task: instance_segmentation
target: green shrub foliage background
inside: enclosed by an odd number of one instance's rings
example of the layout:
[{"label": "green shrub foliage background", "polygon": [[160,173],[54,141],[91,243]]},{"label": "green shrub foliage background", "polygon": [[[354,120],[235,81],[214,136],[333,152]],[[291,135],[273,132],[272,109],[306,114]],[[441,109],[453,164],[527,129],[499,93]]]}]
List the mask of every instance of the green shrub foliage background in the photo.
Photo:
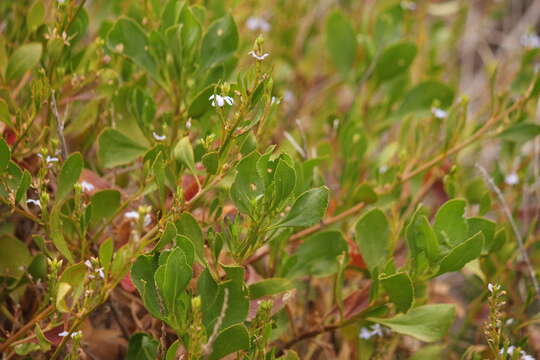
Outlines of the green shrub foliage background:
[{"label": "green shrub foliage background", "polygon": [[538,5],[533,1],[360,1],[2,0],[0,8],[0,350],[6,359],[460,359],[530,359],[539,349],[537,269],[540,257],[538,245],[540,151],[538,114],[540,39],[535,32]]}]

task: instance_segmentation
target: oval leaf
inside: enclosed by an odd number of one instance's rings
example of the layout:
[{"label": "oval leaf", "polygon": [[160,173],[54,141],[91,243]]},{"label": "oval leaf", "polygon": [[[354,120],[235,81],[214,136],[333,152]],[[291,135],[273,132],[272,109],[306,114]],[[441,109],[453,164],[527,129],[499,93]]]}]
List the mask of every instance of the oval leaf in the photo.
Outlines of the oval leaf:
[{"label": "oval leaf", "polygon": [[57,187],[56,199],[59,202],[66,198],[69,193],[73,190],[73,187],[78,180],[82,171],[84,163],[81,153],[75,153],[70,155],[63,165],[59,175]]},{"label": "oval leaf", "polygon": [[367,318],[370,320],[389,327],[394,331],[405,335],[409,335],[425,342],[434,342],[439,340],[446,334],[453,323],[456,313],[455,306],[451,304],[435,304],[433,305],[425,305],[414,308],[405,314],[400,314],[388,319],[380,318]]},{"label": "oval leaf", "polygon": [[117,130],[108,128],[101,133],[98,140],[99,146],[99,152],[98,154],[101,162],[106,168],[110,168],[127,164],[133,161],[144,154],[147,150],[147,148],[135,142]]},{"label": "oval leaf", "polygon": [[356,241],[370,271],[386,262],[388,257],[390,240],[390,234],[388,221],[384,213],[380,210],[375,208],[364,215],[360,218],[356,225]]},{"label": "oval leaf", "polygon": [[321,187],[312,189],[305,192],[297,198],[288,214],[274,227],[303,227],[310,226],[320,221],[323,217],[326,211],[328,204],[328,189],[325,185]]}]

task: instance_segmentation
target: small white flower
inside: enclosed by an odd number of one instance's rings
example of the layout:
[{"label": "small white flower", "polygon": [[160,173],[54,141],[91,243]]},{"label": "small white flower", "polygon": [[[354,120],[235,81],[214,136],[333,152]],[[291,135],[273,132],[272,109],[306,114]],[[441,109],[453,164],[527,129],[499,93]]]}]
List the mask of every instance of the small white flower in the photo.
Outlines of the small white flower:
[{"label": "small white flower", "polygon": [[251,17],[246,21],[246,25],[249,30],[255,31],[259,30],[263,32],[267,32],[269,31],[271,27],[269,23],[265,20],[261,18],[257,17]]},{"label": "small white flower", "polygon": [[514,172],[513,172],[509,174],[505,177],[505,183],[509,185],[515,185],[519,183],[519,179],[518,175]]},{"label": "small white flower", "polygon": [[83,192],[90,192],[94,190],[95,189],[94,185],[86,181],[82,181],[80,184]]},{"label": "small white flower", "polygon": [[402,9],[407,10],[413,11],[416,10],[416,4],[412,1],[403,0],[400,4],[402,8]]},{"label": "small white flower", "polygon": [[92,274],[89,274],[88,277],[89,279],[93,279],[96,277]]},{"label": "small white flower", "polygon": [[271,103],[272,105],[276,104],[280,104],[281,102],[282,101],[278,98],[274,96],[272,96],[271,99]]},{"label": "small white flower", "polygon": [[152,222],[152,218],[151,218],[150,214],[146,214],[144,218],[144,222],[143,225],[144,227],[148,227],[151,223]]},{"label": "small white flower", "polygon": [[58,336],[63,337],[65,337],[69,335],[69,332],[68,331],[64,331],[60,333],[59,332]]},{"label": "small white flower", "polygon": [[46,162],[49,164],[54,162],[58,162],[60,160],[56,157],[52,157],[48,155],[46,159]]},{"label": "small white flower", "polygon": [[283,96],[283,101],[288,104],[293,104],[296,102],[296,98],[294,94],[291,90],[285,90]]},{"label": "small white flower", "polygon": [[524,351],[522,351],[520,352],[521,358],[521,360],[534,360],[536,359],[532,356],[528,354]]},{"label": "small white flower", "polygon": [[512,355],[515,349],[515,346],[512,345],[510,346],[506,349],[506,353],[504,352],[504,348],[501,349],[499,353],[499,354],[504,355],[504,354],[511,355]]},{"label": "small white flower", "polygon": [[537,34],[533,33],[528,33],[530,34],[525,34],[521,36],[520,41],[521,45],[525,47],[534,49],[535,48],[540,48],[540,38]]},{"label": "small white flower", "polygon": [[134,220],[139,219],[140,214],[136,211],[129,211],[124,214],[124,218],[131,220]]},{"label": "small white flower", "polygon": [[232,97],[219,95],[218,94],[214,94],[209,97],[209,100],[211,100],[211,105],[214,107],[223,107],[226,103],[231,106],[235,103]]},{"label": "small white flower", "polygon": [[379,173],[382,174],[386,173],[388,170],[388,166],[386,165],[381,165],[379,168]]},{"label": "small white flower", "polygon": [[160,141],[162,141],[166,139],[166,136],[164,135],[160,135],[155,132],[152,133],[152,134],[155,140]]},{"label": "small white flower", "polygon": [[186,122],[185,127],[186,125],[186,129],[190,129],[192,125],[191,120],[191,118],[189,118]]},{"label": "small white flower", "polygon": [[432,108],[432,112],[435,117],[439,119],[443,119],[447,117],[448,115],[448,114],[445,110],[438,108]]},{"label": "small white flower", "polygon": [[374,324],[372,327],[372,335],[384,336],[383,335],[383,330],[380,324]]},{"label": "small white flower", "polygon": [[40,200],[32,199],[27,199],[27,204],[33,204],[34,206],[41,207]]},{"label": "small white flower", "polygon": [[234,104],[234,101],[232,97],[228,96],[224,96],[223,99],[224,97],[225,102],[231,106]]},{"label": "small white flower", "polygon": [[359,333],[359,337],[366,340],[374,336],[380,336],[380,337],[384,336],[386,331],[388,330],[384,328],[379,324],[375,324],[370,327],[372,328],[365,327],[361,328]]},{"label": "small white flower", "polygon": [[493,291],[498,289],[498,285],[495,284],[495,285],[491,283],[489,283],[488,285],[488,289],[491,293],[495,292]]},{"label": "small white flower", "polygon": [[247,53],[256,59],[260,61],[262,61],[267,57],[269,56],[269,53],[265,53],[261,55],[259,55],[254,51],[253,50]]},{"label": "small white flower", "polygon": [[512,318],[510,318],[506,320],[505,325],[508,326],[512,325],[513,324],[515,320]]},{"label": "small white flower", "polygon": [[104,273],[104,269],[102,266],[101,268],[97,268],[95,271],[97,272],[95,273],[98,273],[101,278],[104,279],[105,277]]},{"label": "small white flower", "polygon": [[364,327],[363,326],[360,330],[359,334],[359,338],[367,340],[368,339],[372,337],[372,333],[370,332],[368,328]]},{"label": "small white flower", "polygon": [[93,266],[90,260],[86,260],[84,263],[89,269],[93,269]]},{"label": "small white flower", "polygon": [[72,337],[70,338],[74,338],[77,337],[82,336],[82,331],[78,330],[80,331],[74,332],[70,335]]}]

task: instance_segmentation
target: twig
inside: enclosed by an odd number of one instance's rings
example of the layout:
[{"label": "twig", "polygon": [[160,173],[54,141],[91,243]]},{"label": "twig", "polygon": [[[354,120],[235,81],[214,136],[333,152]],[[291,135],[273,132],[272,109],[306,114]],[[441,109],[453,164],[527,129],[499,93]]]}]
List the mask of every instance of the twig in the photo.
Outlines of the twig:
[{"label": "twig", "polygon": [[49,306],[27,323],[23,327],[19,329],[19,331],[10,337],[2,344],[0,344],[0,353],[3,353],[8,347],[11,344],[30,329],[37,323],[50,314],[54,309],[53,305],[49,305]]},{"label": "twig", "polygon": [[328,325],[324,326],[319,329],[311,330],[303,333],[287,342],[283,345],[278,353],[279,356],[284,350],[289,348],[293,346],[297,343],[302,341],[319,335],[328,332],[333,331],[343,326],[341,324],[337,324],[335,325]]},{"label": "twig", "polygon": [[108,304],[111,310],[112,315],[116,322],[119,326],[123,336],[125,339],[129,339],[129,332],[123,322],[121,321],[119,312],[113,302],[111,298],[109,296],[106,301]]},{"label": "twig", "polygon": [[[532,88],[532,85],[528,90],[526,94],[504,111],[491,116],[480,129],[464,141],[456,145],[450,149],[436,156],[431,160],[425,163],[414,170],[406,173],[397,179],[397,184],[402,184],[414,177],[431,168],[451,156],[454,155],[480,139],[497,121],[507,116],[518,108],[529,99]],[[318,231],[329,225],[333,224],[357,213],[364,208],[365,203],[361,202],[337,215],[323,220],[319,223],[294,234],[290,238],[291,241],[295,241]],[[255,257],[248,259],[247,264],[255,262],[267,255],[269,250],[262,252]]]},{"label": "twig", "polygon": [[56,119],[57,125],[57,133],[61,146],[61,153],[63,160],[67,159],[68,150],[64,135],[64,123],[65,125],[64,119],[60,115],[58,111],[54,89],[51,94],[51,107],[53,115]]},{"label": "twig", "polygon": [[524,245],[523,239],[515,221],[508,205],[500,189],[495,183],[492,178],[484,168],[480,165],[476,163],[476,167],[484,178],[490,187],[496,194],[501,205],[504,213],[510,223],[518,244],[518,246],[521,256],[525,262],[528,271],[536,293],[536,297],[540,299],[540,288],[533,268]]},{"label": "twig", "polygon": [[208,357],[212,352],[214,343],[218,335],[220,328],[225,317],[225,314],[227,310],[228,304],[228,290],[226,287],[224,290],[224,299],[220,314],[215,324],[211,335],[209,338],[208,342],[204,345],[203,350],[204,354]]}]

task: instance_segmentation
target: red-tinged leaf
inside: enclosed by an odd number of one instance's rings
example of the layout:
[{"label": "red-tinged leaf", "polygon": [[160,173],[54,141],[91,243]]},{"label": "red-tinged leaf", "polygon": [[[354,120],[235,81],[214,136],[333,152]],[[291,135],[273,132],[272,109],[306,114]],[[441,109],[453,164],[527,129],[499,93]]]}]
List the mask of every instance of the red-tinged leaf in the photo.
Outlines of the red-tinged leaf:
[{"label": "red-tinged leaf", "polygon": [[356,267],[361,269],[362,270],[366,270],[367,268],[366,264],[362,255],[359,251],[357,246],[355,242],[350,239],[348,239],[349,250],[350,260],[349,264]]},{"label": "red-tinged leaf", "polygon": [[11,146],[16,142],[17,138],[16,133],[11,129],[6,127],[3,132],[4,138],[7,144]]},{"label": "red-tinged leaf", "polygon": [[64,325],[60,325],[56,327],[54,327],[54,328],[44,332],[44,335],[47,340],[54,346],[58,346],[64,337],[59,336],[59,334],[65,331]]},{"label": "red-tinged leaf", "polygon": [[369,304],[369,287],[367,286],[362,289],[356,291],[351,294],[345,298],[344,303],[344,314],[345,318],[349,318],[361,312],[367,308]]},{"label": "red-tinged leaf", "polygon": [[[182,178],[182,183],[184,200],[186,201],[190,201],[199,191],[199,186],[194,176],[190,175],[183,175]],[[201,184],[204,180],[204,176],[199,176],[199,181]]]},{"label": "red-tinged leaf", "polygon": [[121,280],[120,284],[123,289],[128,292],[132,293],[136,291],[136,288],[133,283],[131,279],[130,274],[126,274],[126,276]]}]

